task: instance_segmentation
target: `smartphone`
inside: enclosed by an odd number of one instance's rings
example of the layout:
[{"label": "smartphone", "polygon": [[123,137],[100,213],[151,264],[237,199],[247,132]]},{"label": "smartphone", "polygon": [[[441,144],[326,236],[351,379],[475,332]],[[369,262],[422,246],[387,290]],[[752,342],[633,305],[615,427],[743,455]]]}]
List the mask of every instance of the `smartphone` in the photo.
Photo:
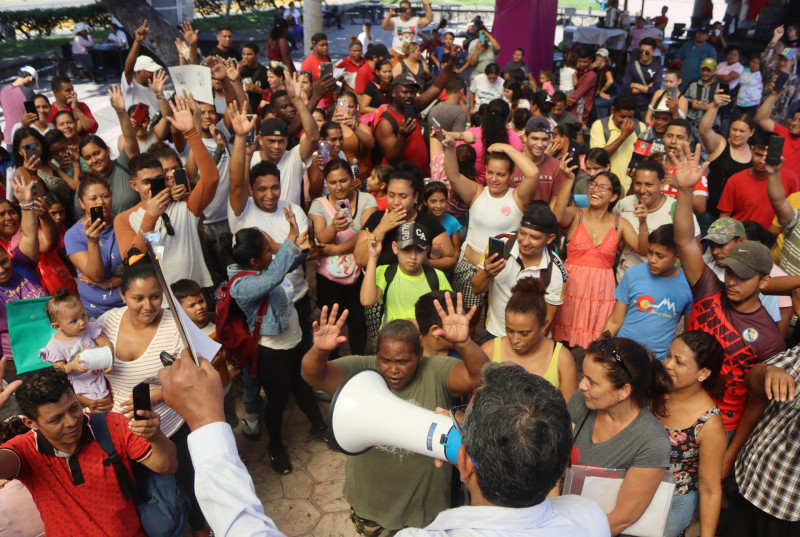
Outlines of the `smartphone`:
[{"label": "smartphone", "polygon": [[35,198],[36,197],[43,197],[45,194],[42,188],[41,182],[37,180],[33,183],[32,188],[32,192]]},{"label": "smartphone", "polygon": [[309,245],[313,248],[314,247],[319,245],[319,244],[316,239],[315,234],[314,226],[310,223],[307,228]]},{"label": "smartphone", "polygon": [[[249,132],[248,132],[246,141],[248,144],[252,144],[256,142],[256,133],[257,125],[254,125],[253,129]],[[256,115],[252,114],[247,114],[247,117],[248,121],[252,121],[253,117]]]},{"label": "smartphone", "polygon": [[435,138],[441,142],[442,142],[443,138],[443,134],[441,125],[439,123],[435,118],[431,118],[432,130]]},{"label": "smartphone", "polygon": [[327,141],[318,141],[318,154],[323,164],[324,165],[328,163],[331,159],[331,143]]},{"label": "smartphone", "polygon": [[449,62],[451,58],[451,54],[449,53],[443,53],[441,59],[440,63],[443,64],[447,63]]},{"label": "smartphone", "polygon": [[412,104],[406,104],[404,107],[404,119],[414,119],[416,116],[416,107]]},{"label": "smartphone", "polygon": [[22,104],[24,104],[25,112],[27,113],[31,113],[35,114],[37,113],[35,105],[33,101],[26,101]]},{"label": "smartphone", "polygon": [[730,93],[730,84],[726,82],[720,82],[718,88],[718,89],[722,90],[724,94],[729,95]]},{"label": "smartphone", "polygon": [[189,192],[190,188],[187,175],[186,170],[182,168],[178,168],[173,171],[173,176],[175,185],[183,185]]},{"label": "smartphone", "polygon": [[319,77],[320,79],[328,75],[333,75],[333,64],[330,62],[322,62],[319,67],[320,71]]},{"label": "smartphone", "polygon": [[678,98],[678,88],[676,87],[672,87],[667,89],[667,93],[669,98],[673,99],[673,100]]},{"label": "smartphone", "polygon": [[346,118],[350,116],[348,103],[343,99],[337,99],[334,114],[335,118],[336,117]]},{"label": "smartphone", "polygon": [[347,217],[348,221],[352,221],[352,214],[350,206],[349,200],[345,199],[336,201],[337,214],[343,214]]},{"label": "smartphone", "polygon": [[766,164],[771,165],[779,165],[784,145],[784,137],[777,135],[772,135],[769,139],[766,158]]},{"label": "smartphone", "polygon": [[161,192],[166,189],[166,178],[162,175],[150,179],[150,190],[153,197],[157,196]]},{"label": "smartphone", "polygon": [[103,205],[95,205],[89,207],[90,224],[98,220],[103,220]]},{"label": "smartphone", "polygon": [[[502,240],[495,237],[489,237],[489,249],[487,259],[491,258],[496,254],[498,254],[500,259],[504,258],[505,252],[505,241]],[[494,261],[498,261],[495,258]]]},{"label": "smartphone", "polygon": [[39,151],[36,142],[29,142],[23,145],[23,150],[27,159],[33,157],[31,156],[39,157]]},{"label": "smartphone", "polygon": [[394,11],[397,13],[404,13],[406,12],[408,8],[406,7],[399,7]]},{"label": "smartphone", "polygon": [[149,105],[142,103],[137,103],[136,107],[131,117],[131,118],[136,124],[141,126],[147,117],[149,108]]},{"label": "smartphone", "polygon": [[789,74],[785,72],[780,71],[775,80],[774,85],[774,91],[780,91],[784,86],[789,78]]},{"label": "smartphone", "polygon": [[480,43],[485,44],[486,42],[486,38],[485,33],[481,32],[480,31],[479,38]]},{"label": "smartphone", "polygon": [[150,385],[146,383],[142,382],[133,387],[134,420],[143,420],[148,418],[138,415],[138,411],[141,410],[151,411]]}]

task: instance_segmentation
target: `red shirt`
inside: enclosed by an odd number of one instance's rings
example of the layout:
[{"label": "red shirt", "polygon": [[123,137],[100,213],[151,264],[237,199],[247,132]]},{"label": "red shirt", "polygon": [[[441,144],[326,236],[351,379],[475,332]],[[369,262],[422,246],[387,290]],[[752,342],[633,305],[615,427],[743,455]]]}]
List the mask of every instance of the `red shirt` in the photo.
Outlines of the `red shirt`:
[{"label": "red shirt", "polygon": [[773,133],[784,137],[784,144],[782,156],[785,158],[782,168],[782,175],[787,172],[791,173],[794,178],[796,183],[800,182],[800,138],[792,136],[786,127],[775,123]]},{"label": "red shirt", "polygon": [[368,65],[366,61],[362,58],[362,63],[358,64],[353,63],[352,59],[348,56],[339,61],[336,65],[337,68],[343,68],[347,72],[358,72],[358,70],[365,65]]},{"label": "red shirt", "polygon": [[[419,122],[419,118],[417,116],[415,130],[411,135],[406,138],[404,156],[405,160],[414,164],[421,169],[424,177],[430,177],[430,170],[428,152]],[[395,120],[398,126],[402,124],[404,120],[404,114],[396,112],[387,106],[386,110]],[[381,163],[389,164],[385,157]],[[377,121],[387,121],[389,121],[385,119]]]},{"label": "red shirt", "polygon": [[[78,102],[78,108],[83,114],[92,119],[92,123],[88,129],[81,131],[79,125],[78,127],[81,138],[87,134],[93,134],[97,132],[98,128],[98,123],[94,118],[88,107],[85,103]],[[48,119],[48,123],[54,123],[55,116],[60,110],[56,108],[55,104],[51,104],[51,113]],[[71,107],[67,106],[64,110],[72,113],[73,111]],[[73,112],[73,117],[77,124],[77,119]]]},{"label": "red shirt", "polygon": [[[69,459],[55,455],[53,448],[44,436],[33,431],[15,437],[0,447],[16,454],[20,460],[19,480],[30,492],[43,520],[47,537],[145,537],[135,503],[124,499],[113,466],[105,466],[103,462],[108,456],[94,438],[87,419],[84,423],[80,449]],[[131,471],[131,460],[141,461],[150,451],[150,442],[131,433],[127,424],[129,420],[119,413],[108,413],[106,418],[112,441],[126,468]]]},{"label": "red shirt", "polygon": [[[300,71],[309,71],[312,75],[313,82],[315,82],[319,79],[320,73],[320,63],[331,62],[330,58],[320,59],[313,54],[312,54],[303,60]],[[325,94],[318,105],[321,108],[327,108],[333,105],[334,97],[333,91],[330,91]]]},{"label": "red shirt", "polygon": [[375,78],[375,74],[373,69],[366,60],[358,69],[356,73],[355,91],[359,94],[363,94],[368,86]]},{"label": "red shirt", "polygon": [[784,341],[774,322],[763,306],[754,312],[747,314],[736,311],[731,305],[724,290],[724,284],[719,280],[710,267],[705,266],[702,276],[692,288],[694,302],[686,330],[700,330],[715,336],[722,346],[724,355],[721,373],[727,382],[722,400],[717,402],[720,409],[725,431],[731,431],[737,428],[747,400],[747,390],[744,383],[744,378],[752,366],[765,361],[785,349]]},{"label": "red shirt", "polygon": [[[726,183],[717,207],[720,212],[729,213],[735,219],[740,221],[753,220],[768,230],[776,216],[767,194],[768,177],[759,178],[752,176],[752,167],[731,176]],[[794,178],[789,174],[781,174],[781,179],[787,196],[796,190]]]}]

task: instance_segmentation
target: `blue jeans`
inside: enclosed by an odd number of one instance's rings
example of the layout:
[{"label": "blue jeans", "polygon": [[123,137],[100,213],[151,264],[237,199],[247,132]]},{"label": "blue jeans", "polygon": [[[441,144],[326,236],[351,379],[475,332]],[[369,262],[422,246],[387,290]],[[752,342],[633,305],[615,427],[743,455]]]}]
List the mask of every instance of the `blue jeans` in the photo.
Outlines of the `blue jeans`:
[{"label": "blue jeans", "polygon": [[699,493],[695,491],[682,495],[674,496],[664,532],[664,537],[676,537],[688,527],[692,522],[698,509],[699,501]]}]

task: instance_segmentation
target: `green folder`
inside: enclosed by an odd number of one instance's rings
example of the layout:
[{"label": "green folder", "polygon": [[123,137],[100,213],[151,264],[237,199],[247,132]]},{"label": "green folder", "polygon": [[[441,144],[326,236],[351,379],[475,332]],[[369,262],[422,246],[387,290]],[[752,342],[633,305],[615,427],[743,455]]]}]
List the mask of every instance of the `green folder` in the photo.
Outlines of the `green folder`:
[{"label": "green folder", "polygon": [[50,297],[36,298],[12,301],[6,304],[6,312],[11,348],[17,373],[22,374],[52,366],[39,358],[39,350],[45,347],[51,338],[56,332],[52,327],[46,312],[46,304]]}]

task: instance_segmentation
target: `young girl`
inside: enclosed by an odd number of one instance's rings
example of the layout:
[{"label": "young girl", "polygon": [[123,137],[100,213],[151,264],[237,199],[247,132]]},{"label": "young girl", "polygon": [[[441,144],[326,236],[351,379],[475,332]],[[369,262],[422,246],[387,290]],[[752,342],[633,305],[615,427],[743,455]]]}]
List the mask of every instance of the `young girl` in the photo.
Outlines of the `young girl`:
[{"label": "young girl", "polygon": [[79,400],[84,404],[108,397],[109,391],[104,375],[111,372],[112,366],[100,371],[91,371],[84,367],[81,353],[85,350],[100,347],[108,347],[113,356],[113,348],[109,339],[101,333],[101,325],[88,319],[85,309],[78,296],[60,288],[47,303],[47,313],[53,328],[58,331],[50,340],[45,348],[41,349],[39,355],[41,359],[68,374]]},{"label": "young girl", "polygon": [[555,93],[555,89],[552,82],[552,72],[549,70],[541,70],[539,74],[539,79],[541,87],[541,90],[546,91],[551,97]]},{"label": "young girl", "polygon": [[446,213],[448,192],[446,185],[441,182],[431,182],[426,185],[422,199],[423,210],[436,218],[442,225],[445,229],[453,245],[454,251],[459,251],[461,243],[459,231],[463,227],[456,218],[451,215]]},{"label": "young girl", "polygon": [[[342,81],[345,90],[355,91],[355,74],[364,63],[363,52],[363,44],[358,40],[357,36],[353,35],[350,39],[348,48],[350,56],[343,58],[334,66],[345,70],[345,74]],[[354,73],[349,75],[346,73]]]},{"label": "young girl", "polygon": [[389,176],[393,170],[390,165],[380,164],[374,167],[371,174],[368,178],[366,185],[367,190],[376,198],[379,212],[387,209],[388,200],[387,197],[387,189]]},{"label": "young girl", "polygon": [[65,248],[64,241],[64,237],[67,230],[68,229],[65,223],[67,216],[65,207],[59,199],[52,193],[48,192],[45,196],[45,200],[49,207],[48,212],[52,219],[58,226],[60,235],[58,249],[61,250]]},{"label": "young girl", "polygon": [[664,83],[665,89],[655,91],[652,98],[645,117],[645,122],[652,123],[654,118],[654,110],[657,109],[662,100],[666,100],[667,106],[675,119],[677,117],[685,118],[688,111],[689,102],[679,91],[677,101],[670,99],[668,92],[671,88],[679,88],[682,81],[680,71],[675,69],[669,69],[664,77]]},{"label": "young girl", "polygon": [[748,113],[755,116],[763,93],[763,83],[761,71],[761,57],[755,54],[749,61],[749,67],[745,68],[740,77],[739,91],[737,97],[736,106],[739,108],[741,113]]},{"label": "young girl", "polygon": [[573,52],[567,52],[563,58],[563,64],[559,73],[559,90],[567,94],[573,91],[575,87],[573,80],[576,74],[577,60],[577,55]]}]

